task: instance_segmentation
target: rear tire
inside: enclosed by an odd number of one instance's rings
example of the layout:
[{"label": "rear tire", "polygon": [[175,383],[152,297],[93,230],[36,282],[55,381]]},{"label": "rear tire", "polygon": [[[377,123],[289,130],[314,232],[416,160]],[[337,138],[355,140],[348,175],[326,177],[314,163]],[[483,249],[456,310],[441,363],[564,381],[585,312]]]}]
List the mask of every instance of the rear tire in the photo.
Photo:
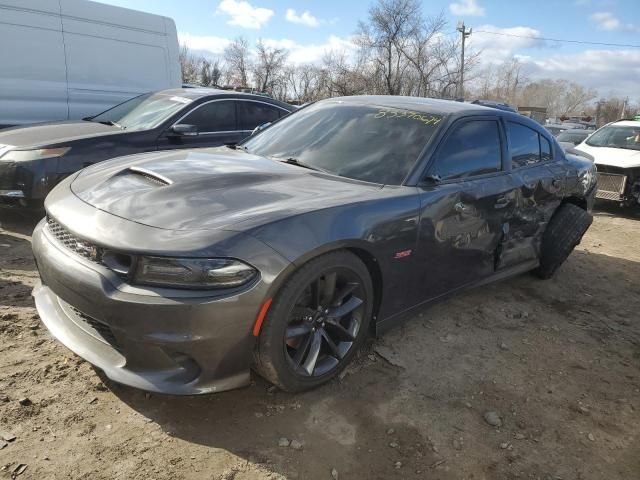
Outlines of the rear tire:
[{"label": "rear tire", "polygon": [[580,242],[584,234],[592,223],[592,216],[585,210],[573,204],[565,203],[560,206],[553,216],[543,236],[540,257],[540,265],[534,272],[540,279],[549,279],[565,261],[573,250]]},{"label": "rear tire", "polygon": [[368,333],[373,303],[373,286],[368,270],[362,261],[354,254],[343,250],[328,253],[311,260],[292,274],[277,293],[265,318],[254,352],[254,369],[263,377],[285,391],[298,392],[314,388],[328,381],[345,368],[365,340]]}]

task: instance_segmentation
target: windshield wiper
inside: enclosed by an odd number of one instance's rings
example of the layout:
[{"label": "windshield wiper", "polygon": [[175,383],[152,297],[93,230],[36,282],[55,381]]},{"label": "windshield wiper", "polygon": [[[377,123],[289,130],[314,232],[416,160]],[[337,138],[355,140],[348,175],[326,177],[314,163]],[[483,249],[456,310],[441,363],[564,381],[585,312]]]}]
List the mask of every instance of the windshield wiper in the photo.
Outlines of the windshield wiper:
[{"label": "windshield wiper", "polygon": [[245,145],[231,144],[227,144],[226,147],[235,150],[242,150],[246,152],[248,152],[248,147],[244,146]]},{"label": "windshield wiper", "polygon": [[101,121],[97,123],[100,123],[105,125],[114,126],[115,126],[123,130],[126,128],[116,122],[112,121]]},{"label": "windshield wiper", "polygon": [[278,159],[283,163],[285,163],[316,171],[321,171],[319,172],[327,173],[326,171],[317,167],[304,163],[293,157],[289,157],[285,159]]}]

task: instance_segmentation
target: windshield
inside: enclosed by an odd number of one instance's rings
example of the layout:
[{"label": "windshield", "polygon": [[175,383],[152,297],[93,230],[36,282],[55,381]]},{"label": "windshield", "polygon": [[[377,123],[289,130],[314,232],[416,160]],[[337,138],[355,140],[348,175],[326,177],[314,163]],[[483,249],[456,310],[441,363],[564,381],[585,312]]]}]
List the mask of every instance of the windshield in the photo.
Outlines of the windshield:
[{"label": "windshield", "polygon": [[400,185],[418,158],[420,153],[439,126],[443,117],[433,114],[387,107],[355,104],[341,101],[322,101],[291,114],[242,144],[251,153],[281,160],[294,160],[301,164],[344,177],[376,183]]},{"label": "windshield", "polygon": [[131,99],[91,118],[90,121],[115,125],[121,128],[134,131],[154,128],[163,122],[168,118],[191,102],[192,100],[184,97],[161,94],[155,94],[149,93]]},{"label": "windshield", "polygon": [[583,133],[577,132],[565,132],[560,133],[557,137],[558,142],[569,142],[577,144],[581,142],[588,136],[587,132]]},{"label": "windshield", "polygon": [[628,126],[618,126],[610,125],[602,128],[593,134],[589,138],[586,142],[586,145],[598,147],[609,147],[636,150],[640,150],[640,125],[636,126],[632,125]]}]

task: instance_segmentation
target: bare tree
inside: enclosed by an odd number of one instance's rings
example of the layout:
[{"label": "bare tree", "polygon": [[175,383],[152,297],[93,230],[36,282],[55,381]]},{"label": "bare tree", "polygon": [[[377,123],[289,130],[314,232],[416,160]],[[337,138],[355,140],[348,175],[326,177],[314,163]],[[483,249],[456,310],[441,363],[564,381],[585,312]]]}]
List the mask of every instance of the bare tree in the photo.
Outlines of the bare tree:
[{"label": "bare tree", "polygon": [[221,63],[219,59],[210,60],[203,57],[200,62],[200,70],[199,83],[204,86],[218,86],[222,78],[223,72],[222,73]]},{"label": "bare tree", "polygon": [[266,46],[260,39],[256,45],[256,60],[252,69],[256,88],[262,92],[267,92],[272,94],[276,85],[284,82],[284,69],[288,53],[285,49]]},{"label": "bare tree", "polygon": [[326,95],[327,89],[327,71],[321,67],[310,64],[295,66],[288,66],[285,70],[285,75],[288,98],[292,101],[302,104],[322,98]]},{"label": "bare tree", "polygon": [[416,36],[421,27],[422,20],[421,5],[417,0],[379,0],[370,8],[368,23],[360,22],[359,28],[358,43],[364,54],[370,58],[383,81],[383,93],[394,95],[400,95],[408,65],[407,57],[404,52],[409,47],[412,38]]},{"label": "bare tree", "polygon": [[323,64],[326,74],[326,96],[344,96],[376,92],[369,88],[367,78],[363,72],[361,64],[353,64],[349,63],[345,52],[331,51],[324,55]]},{"label": "bare tree", "polygon": [[640,114],[640,104],[629,103],[626,99],[613,96],[608,98],[602,98],[587,110],[590,115],[595,119],[597,117],[598,126],[620,119],[623,115],[623,110],[625,110],[624,115],[627,118],[632,118],[635,116]]},{"label": "bare tree", "polygon": [[179,56],[180,66],[181,64],[182,81],[186,83],[198,83],[199,67],[199,60],[189,49],[184,43],[180,47]]},{"label": "bare tree", "polygon": [[547,113],[557,116],[561,116],[576,112],[580,112],[585,109],[590,102],[596,97],[596,93],[593,89],[589,89],[575,83],[562,80],[543,79],[538,81],[530,83],[523,89],[521,101],[529,106],[537,106],[547,108]]},{"label": "bare tree", "polygon": [[224,50],[224,58],[227,65],[228,82],[232,83],[236,83],[237,86],[244,87],[248,87],[248,75],[251,68],[250,53],[249,45],[247,39],[243,37],[238,37]]}]

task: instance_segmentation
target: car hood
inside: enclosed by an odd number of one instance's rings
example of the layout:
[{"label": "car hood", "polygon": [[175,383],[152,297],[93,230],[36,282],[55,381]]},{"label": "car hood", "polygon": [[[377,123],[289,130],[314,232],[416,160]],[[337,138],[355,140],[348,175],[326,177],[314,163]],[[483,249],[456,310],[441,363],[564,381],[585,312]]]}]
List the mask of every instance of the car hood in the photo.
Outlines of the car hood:
[{"label": "car hood", "polygon": [[0,152],[15,148],[20,149],[45,146],[55,144],[62,144],[86,138],[123,132],[118,127],[87,121],[70,121],[68,122],[59,122],[35,124],[30,126],[9,128],[9,129],[0,130]]},{"label": "car hood", "polygon": [[76,196],[98,209],[135,222],[154,227],[175,230],[227,229],[242,230],[313,210],[365,199],[380,191],[381,186],[330,175],[224,147],[208,149],[155,152],[114,159],[85,169],[72,183],[70,188]]},{"label": "car hood", "polygon": [[596,147],[590,146],[583,142],[574,148],[577,150],[586,153],[592,156],[596,165],[600,164],[622,168],[631,168],[640,167],[640,151],[636,150],[618,148],[604,147]]}]

